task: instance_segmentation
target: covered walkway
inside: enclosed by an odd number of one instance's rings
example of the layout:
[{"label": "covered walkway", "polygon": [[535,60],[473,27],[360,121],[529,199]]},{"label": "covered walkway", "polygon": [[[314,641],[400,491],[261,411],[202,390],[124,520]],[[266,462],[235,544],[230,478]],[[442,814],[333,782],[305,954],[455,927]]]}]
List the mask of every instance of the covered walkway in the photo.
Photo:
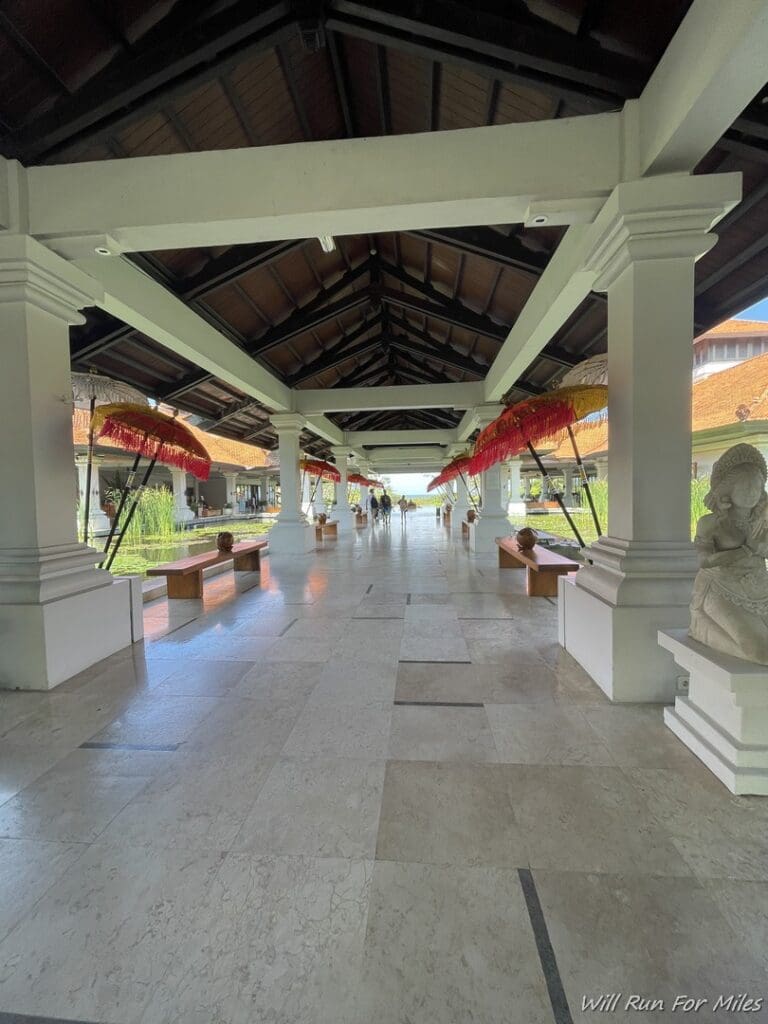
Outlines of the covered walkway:
[{"label": "covered walkway", "polygon": [[664,726],[658,705],[614,705],[557,643],[555,604],[525,597],[522,573],[498,570],[491,556],[470,556],[424,509],[400,524],[366,530],[307,559],[277,559],[262,587],[238,594],[228,575],[207,582],[205,602],[159,601],[146,606],[147,638],[47,693],[1,693],[0,986],[3,1010],[49,1018],[116,1024],[302,1022],[545,1024],[594,1019],[581,1000],[623,993],[614,1021],[635,1018],[623,1005],[634,994],[668,1000],[652,1019],[669,1020],[675,996],[761,995],[768,965],[768,805],[758,798],[734,798]]}]

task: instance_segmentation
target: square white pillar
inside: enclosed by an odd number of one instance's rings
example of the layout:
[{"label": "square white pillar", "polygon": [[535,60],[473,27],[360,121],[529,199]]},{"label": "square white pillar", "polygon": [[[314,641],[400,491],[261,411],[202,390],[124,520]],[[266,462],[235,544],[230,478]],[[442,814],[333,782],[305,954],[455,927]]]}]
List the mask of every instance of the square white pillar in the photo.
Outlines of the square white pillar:
[{"label": "square white pillar", "polygon": [[331,451],[335,459],[335,463],[340,475],[340,480],[336,487],[336,507],[333,517],[338,523],[338,532],[340,538],[345,535],[352,536],[355,526],[354,515],[351,511],[347,497],[349,464],[349,450],[345,447],[332,447]]},{"label": "square white pillar", "polygon": [[596,274],[595,288],[608,293],[610,465],[608,533],[587,549],[588,563],[571,583],[561,584],[560,617],[564,645],[614,701],[669,701],[674,698],[677,672],[670,655],[656,644],[659,628],[686,626],[697,561],[690,535],[691,393],[694,264],[717,240],[708,229],[735,201],[733,178],[726,176],[656,179],[617,186],[595,223],[596,240],[586,267]]},{"label": "square white pillar", "polygon": [[193,511],[189,506],[186,493],[187,487],[187,475],[185,470],[171,467],[172,486],[174,501],[174,518],[176,523],[180,525],[191,521],[196,517]]},{"label": "square white pillar", "polygon": [[314,529],[308,523],[300,508],[299,493],[299,473],[300,435],[305,423],[304,418],[296,413],[275,414],[270,420],[277,431],[281,497],[280,510],[277,521],[268,534],[270,553],[282,555],[303,555],[315,549]]},{"label": "square white pillar", "polygon": [[5,235],[0,240],[0,407],[13,428],[0,432],[0,464],[3,469],[3,487],[13,504],[0,519],[0,687],[46,690],[131,643],[130,584],[96,568],[99,553],[77,540],[75,513],[76,487],[73,471],[72,400],[69,352],[69,325],[84,322],[78,310],[93,303],[98,289],[93,281],[30,237]]},{"label": "square white pillar", "polygon": [[[502,481],[503,468],[501,464],[497,464],[480,475],[482,504],[474,533],[474,552],[481,554],[488,554],[498,550],[495,541],[498,536],[508,536],[511,532],[511,526],[507,514],[507,498],[506,489]],[[505,409],[501,404],[478,407],[475,411],[476,421],[480,431],[487,426]]]}]

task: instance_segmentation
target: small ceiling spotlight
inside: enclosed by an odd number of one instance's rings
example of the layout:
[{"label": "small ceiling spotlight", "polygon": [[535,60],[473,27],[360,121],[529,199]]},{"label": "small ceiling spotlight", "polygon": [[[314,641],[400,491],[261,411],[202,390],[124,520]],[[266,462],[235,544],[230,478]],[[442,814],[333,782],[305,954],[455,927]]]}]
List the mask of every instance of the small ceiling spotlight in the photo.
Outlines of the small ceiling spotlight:
[{"label": "small ceiling spotlight", "polygon": [[110,249],[104,246],[97,246],[94,250],[96,254],[103,256],[109,256],[112,254]]},{"label": "small ceiling spotlight", "polygon": [[530,223],[531,226],[543,226],[547,224],[549,219],[545,214],[540,214],[531,218]]},{"label": "small ceiling spotlight", "polygon": [[317,237],[322,250],[324,253],[330,253],[334,252],[336,247],[334,238],[330,235],[322,235]]}]

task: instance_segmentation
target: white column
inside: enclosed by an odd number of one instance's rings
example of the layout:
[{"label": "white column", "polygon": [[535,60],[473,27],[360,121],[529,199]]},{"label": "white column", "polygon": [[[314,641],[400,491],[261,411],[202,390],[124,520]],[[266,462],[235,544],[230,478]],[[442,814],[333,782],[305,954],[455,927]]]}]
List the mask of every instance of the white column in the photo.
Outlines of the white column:
[{"label": "white column", "polygon": [[69,325],[85,322],[77,310],[93,304],[97,291],[94,282],[30,237],[7,235],[0,238],[0,404],[6,429],[0,431],[0,462],[5,503],[0,518],[0,687],[46,690],[131,643],[130,583],[95,567],[100,555],[92,548],[78,542],[74,515],[76,484],[72,468],[73,460]]},{"label": "white column", "polygon": [[186,495],[187,485],[187,475],[184,470],[176,468],[171,468],[172,484],[174,499],[174,517],[177,524],[183,524],[191,521],[195,518],[195,514],[189,506]]},{"label": "white column", "polygon": [[718,202],[721,175],[636,182],[616,189],[597,222],[603,228],[587,265],[597,273],[596,288],[608,293],[610,468],[608,533],[588,549],[589,562],[572,581],[561,584],[560,640],[614,701],[668,701],[674,697],[677,672],[672,657],[657,645],[658,628],[688,626],[692,583],[698,566],[690,535],[691,395],[694,266],[696,258],[709,250],[717,238],[707,231],[726,207],[728,196]]},{"label": "white column", "polygon": [[[495,539],[500,536],[508,536],[511,531],[511,525],[507,517],[505,490],[502,483],[502,464],[497,464],[481,474],[481,489],[482,505],[479,519],[474,534],[474,550],[478,553],[488,554],[497,550]],[[502,412],[504,407],[500,405],[481,406],[475,410],[478,427],[482,430]]]},{"label": "white column", "polygon": [[521,473],[522,464],[520,459],[513,459],[508,463],[509,469],[509,499],[508,508],[509,512],[520,512],[524,511],[524,504],[521,497],[522,484]]},{"label": "white column", "polygon": [[268,534],[270,552],[282,555],[303,555],[313,550],[315,546],[314,529],[307,522],[300,508],[299,486],[300,435],[305,423],[304,418],[295,413],[273,414],[271,421],[276,430],[278,438],[279,468],[281,497],[280,510],[277,521]]},{"label": "white column", "polygon": [[354,519],[347,498],[348,485],[347,481],[348,473],[349,453],[346,447],[332,447],[331,450],[335,460],[336,467],[340,474],[340,482],[336,485],[337,502],[334,517],[339,522],[339,536],[343,533],[352,534],[355,526]]},{"label": "white column", "polygon": [[[91,489],[89,516],[89,537],[93,537],[99,534],[109,533],[110,525],[109,519],[101,508],[99,473],[98,465],[94,462],[92,469],[90,491]],[[78,488],[79,510],[77,519],[79,526],[83,521],[87,482],[87,461],[85,456],[77,456],[76,461],[78,476]]]},{"label": "white column", "polygon": [[234,472],[223,473],[226,486],[226,502],[230,504],[230,509],[229,514],[234,515],[237,510],[236,507],[237,502],[236,491],[238,474]]},{"label": "white column", "polygon": [[531,497],[531,491],[532,475],[531,473],[527,473],[524,478],[524,500],[529,500]]},{"label": "white column", "polygon": [[608,462],[607,458],[601,458],[594,461],[598,480],[607,480],[608,476]]}]

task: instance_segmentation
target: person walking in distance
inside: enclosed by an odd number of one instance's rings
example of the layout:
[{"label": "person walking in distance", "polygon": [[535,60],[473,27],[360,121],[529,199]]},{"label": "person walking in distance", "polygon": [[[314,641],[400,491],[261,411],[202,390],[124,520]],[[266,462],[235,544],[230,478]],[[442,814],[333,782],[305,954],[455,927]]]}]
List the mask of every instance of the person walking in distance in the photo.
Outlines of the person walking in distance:
[{"label": "person walking in distance", "polygon": [[384,521],[389,524],[391,514],[392,502],[390,497],[386,491],[384,488],[380,502],[380,505]]},{"label": "person walking in distance", "polygon": [[406,496],[402,495],[398,503],[398,506],[400,510],[401,518],[401,523],[405,523],[407,518],[408,502]]},{"label": "person walking in distance", "polygon": [[369,494],[369,499],[368,503],[371,513],[372,523],[376,522],[378,518],[379,503],[375,495],[373,488],[371,488]]}]

